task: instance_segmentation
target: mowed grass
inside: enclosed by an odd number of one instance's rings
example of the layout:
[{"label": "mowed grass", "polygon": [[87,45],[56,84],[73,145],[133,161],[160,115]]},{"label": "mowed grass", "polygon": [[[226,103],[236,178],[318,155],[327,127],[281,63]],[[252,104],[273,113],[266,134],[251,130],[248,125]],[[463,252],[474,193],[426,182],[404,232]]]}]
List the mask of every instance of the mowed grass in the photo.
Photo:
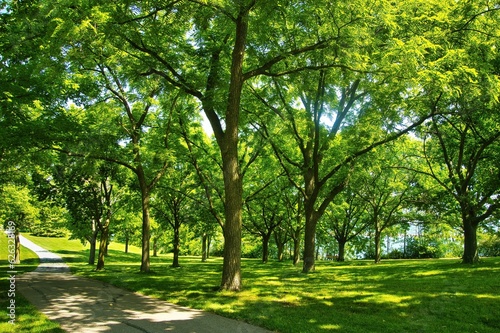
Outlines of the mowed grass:
[{"label": "mowed grass", "polygon": [[[14,266],[16,273],[16,285],[15,296],[9,297],[10,284],[9,280],[11,273],[9,273],[10,269],[8,261],[8,239],[3,230],[0,234],[0,269],[2,272],[0,280],[0,288],[1,292],[0,303],[0,332],[11,332],[15,333],[22,332],[41,332],[60,333],[64,332],[57,323],[51,321],[26,300],[17,290],[17,278],[20,274],[34,270],[38,265],[39,261],[37,255],[28,249],[21,247],[21,263]],[[11,298],[15,300],[15,325],[9,324],[9,307]]]},{"label": "mowed grass", "polygon": [[333,262],[318,262],[316,272],[309,274],[300,273],[300,267],[293,267],[289,262],[261,264],[259,260],[243,259],[242,266],[244,289],[237,293],[218,291],[222,268],[222,258],[213,258],[203,264],[198,257],[181,257],[181,268],[170,268],[171,256],[166,254],[151,258],[151,274],[140,273],[140,250],[134,247],[128,255],[124,253],[122,244],[111,244],[104,271],[96,272],[93,267],[86,264],[88,251],[79,243],[62,239],[47,239],[28,237],[37,243],[63,256],[69,263],[74,273],[108,282],[118,286],[189,307],[210,311],[228,317],[239,319],[279,332],[384,332],[500,332],[500,258],[485,258],[479,265],[471,266],[461,264],[459,259],[386,261],[377,265],[367,261],[357,261],[341,264]]}]

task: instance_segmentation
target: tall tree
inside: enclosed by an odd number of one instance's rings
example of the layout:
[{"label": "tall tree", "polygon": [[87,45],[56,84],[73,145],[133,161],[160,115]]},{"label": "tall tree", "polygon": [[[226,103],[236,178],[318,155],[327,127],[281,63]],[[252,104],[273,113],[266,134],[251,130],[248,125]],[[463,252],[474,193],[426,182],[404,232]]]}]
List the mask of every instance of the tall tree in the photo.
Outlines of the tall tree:
[{"label": "tall tree", "polygon": [[443,59],[439,64],[442,69],[439,79],[446,84],[447,90],[443,90],[439,100],[430,107],[441,110],[441,114],[433,116],[421,134],[423,155],[428,167],[419,171],[432,177],[456,203],[456,209],[460,212],[462,228],[464,233],[464,244],[463,263],[474,263],[478,262],[477,239],[477,230],[479,225],[491,218],[500,205],[500,173],[498,161],[500,151],[499,108],[499,80],[500,66],[498,50],[500,10],[497,5],[493,6],[488,3],[470,3],[457,6],[455,19],[448,35],[447,48],[454,48],[448,52],[449,57]]},{"label": "tall tree", "polygon": [[[440,46],[448,33],[454,6],[440,6],[435,1],[424,4],[420,1],[398,3],[381,1],[370,5],[363,3],[358,5],[338,3],[330,7],[330,20],[321,22],[330,27],[336,27],[335,33],[336,47],[329,57],[309,58],[310,66],[319,69],[316,73],[295,73],[256,84],[252,87],[254,95],[259,100],[280,119],[278,124],[268,117],[261,116],[260,127],[264,129],[266,137],[271,141],[291,181],[303,196],[305,219],[305,243],[303,272],[314,271],[315,234],[318,221],[337,194],[344,189],[348,181],[349,170],[359,157],[415,129],[437,111],[424,107],[438,100],[441,90],[449,88],[437,79],[442,69],[438,60],[452,56],[453,52],[442,52]],[[289,141],[295,143],[296,149],[287,149]],[[302,179],[299,183],[294,178],[297,173],[301,173]]]},{"label": "tall tree", "polygon": [[[196,179],[187,162],[183,161],[179,158],[173,168],[173,172],[166,176],[159,185],[158,192],[154,198],[155,199],[152,205],[158,223],[165,227],[165,223],[172,229],[173,233],[172,245],[173,247],[173,256],[172,267],[180,267],[179,261],[180,245],[180,230],[182,225],[186,224],[194,210],[192,206],[194,205],[193,201],[190,199],[193,195],[197,182],[193,181]],[[177,152],[180,154],[184,151],[179,149]]]},{"label": "tall tree", "polygon": [[[308,60],[299,56],[308,53],[313,53],[328,46],[330,39],[326,33],[315,34],[315,26],[306,19],[307,15],[296,15],[298,10],[294,4],[263,2],[252,0],[235,0],[222,2],[176,1],[167,4],[160,2],[119,4],[109,10],[111,18],[108,25],[122,47],[125,41],[127,49],[143,62],[144,75],[156,75],[194,97],[199,101],[212,127],[221,154],[223,173],[225,202],[224,239],[224,259],[221,288],[229,290],[239,290],[241,286],[241,272],[242,188],[242,176],[239,163],[238,149],[242,95],[244,83],[260,75],[273,75],[284,70],[288,63],[293,63],[293,70],[308,70]],[[299,4],[300,10],[311,10],[312,14],[321,4],[313,2],[306,4]],[[273,29],[269,36],[263,37],[263,26]],[[297,22],[291,26],[289,20]],[[275,25],[267,25],[272,21]],[[164,34],[157,33],[164,30]]]},{"label": "tall tree", "polygon": [[345,261],[345,256],[346,244],[358,236],[367,229],[370,225],[371,220],[367,216],[366,211],[367,205],[357,193],[351,188],[352,184],[337,197],[326,211],[324,224],[336,240],[338,244],[338,248],[337,261],[341,262]]},{"label": "tall tree", "polygon": [[0,188],[0,198],[3,204],[0,209],[0,218],[4,229],[8,231],[9,237],[14,239],[14,263],[19,264],[21,259],[20,256],[20,249],[21,247],[19,237],[21,231],[29,231],[31,226],[33,225],[39,214],[39,210],[34,199],[27,186],[21,186],[14,184],[7,184]]},{"label": "tall tree", "polygon": [[396,152],[399,145],[394,145],[395,149],[388,149],[393,147],[387,146],[384,153],[380,154],[381,156],[371,159],[371,167],[368,167],[361,177],[363,185],[357,190],[357,194],[365,201],[372,229],[374,233],[375,255],[375,263],[381,262],[381,251],[382,233],[390,228],[401,224],[406,221],[404,215],[404,210],[413,192],[415,173],[407,170],[398,168],[403,162],[399,160],[399,156]]}]

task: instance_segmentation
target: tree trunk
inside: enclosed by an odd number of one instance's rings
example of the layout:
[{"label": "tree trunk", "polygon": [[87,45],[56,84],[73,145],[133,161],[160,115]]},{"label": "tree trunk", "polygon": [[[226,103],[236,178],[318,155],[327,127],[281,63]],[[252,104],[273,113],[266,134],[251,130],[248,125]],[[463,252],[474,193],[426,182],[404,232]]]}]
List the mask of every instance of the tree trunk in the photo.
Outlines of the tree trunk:
[{"label": "tree trunk", "polygon": [[157,257],[158,255],[158,244],[157,237],[153,237],[153,246],[152,244],[153,250],[153,257]]},{"label": "tree trunk", "polygon": [[262,261],[263,263],[267,263],[268,262],[269,252],[269,240],[271,235],[269,234],[267,234],[262,236]]},{"label": "tree trunk", "polygon": [[206,257],[207,259],[210,258],[210,254],[211,242],[211,236],[209,235],[207,235],[207,242],[206,253]]},{"label": "tree trunk", "polygon": [[295,230],[295,234],[293,238],[293,244],[294,242],[293,251],[293,264],[294,266],[298,264],[300,260],[300,229],[296,229],[298,230]]},{"label": "tree trunk", "polygon": [[110,242],[109,233],[109,226],[108,228],[108,234],[106,243],[104,251],[104,256],[108,256],[108,250]]},{"label": "tree trunk", "polygon": [[381,231],[377,230],[375,232],[374,242],[375,240],[375,259],[374,257],[375,263],[380,263],[381,261]]},{"label": "tree trunk", "polygon": [[346,240],[344,239],[338,240],[337,238],[338,246],[338,254],[337,261],[340,262],[344,262],[345,260],[345,248]]},{"label": "tree trunk", "polygon": [[176,220],[175,225],[174,231],[173,246],[173,258],[172,267],[176,268],[180,266],[179,261],[180,241],[180,224]]},{"label": "tree trunk", "polygon": [[143,177],[139,177],[141,186],[142,204],[142,213],[143,217],[142,224],[142,239],[141,243],[142,247],[141,259],[141,263],[140,272],[150,272],[150,220],[149,203],[150,197],[145,180],[144,175],[141,176]]},{"label": "tree trunk", "polygon": [[[226,219],[224,227],[224,252],[223,269],[221,285],[221,289],[225,290],[238,291],[241,289],[241,236],[242,222],[241,218],[242,202],[242,186],[241,181],[237,167],[237,160],[235,157],[232,162],[232,168],[228,167],[224,167],[225,171],[225,216]],[[231,174],[236,176],[231,180]]]},{"label": "tree trunk", "polygon": [[15,264],[20,264],[21,259],[20,257],[21,243],[20,245],[19,232],[17,228],[15,230],[14,242],[15,240]]},{"label": "tree trunk", "polygon": [[284,258],[284,249],[286,241],[284,243],[280,238],[276,232],[274,233],[275,237],[275,241],[277,246],[277,258],[279,262],[282,262]]},{"label": "tree trunk", "polygon": [[125,253],[128,253],[129,247],[129,236],[127,231],[125,238]]},{"label": "tree trunk", "polygon": [[239,15],[236,20],[236,32],[234,46],[232,52],[231,72],[226,113],[226,130],[223,136],[218,139],[222,157],[225,194],[224,257],[221,290],[239,291],[242,285],[241,278],[241,240],[242,218],[242,181],[238,163],[238,142],[239,118],[243,80],[242,72],[248,27],[248,9],[244,10],[242,4]]},{"label": "tree trunk", "polygon": [[202,238],[202,262],[206,262],[207,260],[207,234],[205,233],[203,233]]},{"label": "tree trunk", "polygon": [[97,242],[97,236],[99,232],[98,228],[97,230],[96,222],[94,221],[92,221],[92,234],[89,241],[90,245],[89,261],[89,265],[94,265],[95,261],[95,253]]},{"label": "tree trunk", "polygon": [[473,264],[478,263],[479,259],[477,244],[477,225],[473,223],[468,219],[463,219],[464,241],[464,251],[462,259],[462,263],[467,264]]},{"label": "tree trunk", "polygon": [[94,265],[95,263],[95,257],[97,238],[98,233],[97,231],[93,231],[90,241],[89,240],[90,246],[90,250],[88,264],[90,265]]},{"label": "tree trunk", "polygon": [[106,222],[106,225],[104,225],[101,231],[100,241],[99,246],[98,261],[97,265],[96,270],[101,270],[104,268],[105,260],[105,255],[109,234],[109,222]]},{"label": "tree trunk", "polygon": [[306,219],[304,241],[304,257],[303,268],[302,272],[304,273],[313,272],[315,269],[315,256],[316,248],[315,241],[317,220],[314,216],[312,205],[311,203],[305,202],[306,214]]}]

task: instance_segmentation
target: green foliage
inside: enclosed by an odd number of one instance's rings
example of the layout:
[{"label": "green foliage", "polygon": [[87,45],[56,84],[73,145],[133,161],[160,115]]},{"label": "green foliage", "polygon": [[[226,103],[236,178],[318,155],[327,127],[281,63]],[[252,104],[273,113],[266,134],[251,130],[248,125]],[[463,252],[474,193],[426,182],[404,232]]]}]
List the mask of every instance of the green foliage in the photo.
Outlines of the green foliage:
[{"label": "green foliage", "polygon": [[[3,219],[18,219],[21,227],[45,234],[60,234],[58,221],[70,218],[49,193],[74,178],[64,191],[77,238],[86,239],[76,231],[89,230],[99,202],[91,203],[97,186],[83,173],[98,175],[103,169],[91,170],[90,161],[99,160],[102,168],[118,165],[137,178],[132,186],[128,179],[120,184],[135,192],[115,213],[116,224],[111,227],[117,239],[149,243],[148,198],[165,211],[173,196],[184,197],[182,242],[186,252],[196,253],[196,238],[207,233],[215,239],[228,222],[238,249],[242,223],[249,232],[263,234],[273,216],[282,220],[275,230],[297,241],[304,237],[309,259],[315,250],[315,239],[325,247],[333,236],[347,238],[359,249],[366,241],[366,224],[359,224],[349,232],[338,232],[354,220],[350,213],[356,209],[365,221],[368,202],[372,210],[374,235],[397,231],[395,225],[412,220],[476,228],[497,219],[500,195],[499,146],[500,10],[489,1],[388,0],[316,1],[165,1],[87,2],[78,0],[38,1],[2,1],[0,13],[0,169],[0,185],[8,184],[1,194],[9,208],[0,210]],[[11,188],[37,176],[33,166],[49,169],[60,168],[43,173],[44,188],[33,189],[46,200],[41,204],[22,188]],[[436,240],[428,240],[414,255],[449,255]],[[170,219],[155,216],[153,238],[166,238]],[[207,139],[199,125],[201,111],[208,117],[215,136]],[[260,240],[247,238],[242,254],[256,256]],[[354,193],[364,198],[346,210],[347,196]],[[333,224],[316,231],[316,225],[325,214]],[[140,234],[139,212],[143,211],[144,234]],[[75,169],[81,166],[85,170],[58,174],[65,168]],[[54,151],[71,157],[55,161]],[[272,188],[285,175],[289,183]],[[400,136],[390,151],[385,147]]]},{"label": "green foliage", "polygon": [[496,232],[498,233],[487,234],[483,235],[482,236],[479,241],[478,248],[479,246],[479,252],[481,256],[490,257],[496,256],[500,256],[500,233]]},{"label": "green foliage", "polygon": [[0,209],[0,216],[1,220],[4,225],[9,221],[15,222],[17,231],[27,231],[35,222],[39,214],[39,210],[34,201],[28,188],[10,184],[3,186],[0,192],[0,198],[3,203]]}]

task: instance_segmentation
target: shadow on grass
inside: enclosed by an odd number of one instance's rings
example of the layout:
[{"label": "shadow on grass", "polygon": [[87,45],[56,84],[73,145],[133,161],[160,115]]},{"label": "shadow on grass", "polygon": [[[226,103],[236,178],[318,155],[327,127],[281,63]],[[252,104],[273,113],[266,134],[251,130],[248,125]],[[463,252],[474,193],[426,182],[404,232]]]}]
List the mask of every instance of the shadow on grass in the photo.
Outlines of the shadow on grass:
[{"label": "shadow on grass", "polygon": [[194,257],[181,257],[181,268],[171,268],[171,256],[151,257],[151,274],[139,273],[140,255],[113,250],[109,250],[104,271],[96,271],[85,263],[88,257],[88,251],[60,253],[71,257],[72,266],[78,274],[108,282],[125,289],[136,291],[189,307],[211,311],[225,316],[243,320],[281,332],[446,332],[452,333],[469,331],[491,333],[500,330],[500,258],[486,259],[477,266],[462,265],[458,259],[448,260],[423,260],[385,261],[381,264],[362,261],[344,263],[318,262],[317,271],[311,274],[302,274],[299,267],[293,267],[289,262],[261,264],[259,260],[243,260],[243,276],[244,290],[238,293],[218,292],[222,267],[222,259],[214,258],[205,263]]}]

